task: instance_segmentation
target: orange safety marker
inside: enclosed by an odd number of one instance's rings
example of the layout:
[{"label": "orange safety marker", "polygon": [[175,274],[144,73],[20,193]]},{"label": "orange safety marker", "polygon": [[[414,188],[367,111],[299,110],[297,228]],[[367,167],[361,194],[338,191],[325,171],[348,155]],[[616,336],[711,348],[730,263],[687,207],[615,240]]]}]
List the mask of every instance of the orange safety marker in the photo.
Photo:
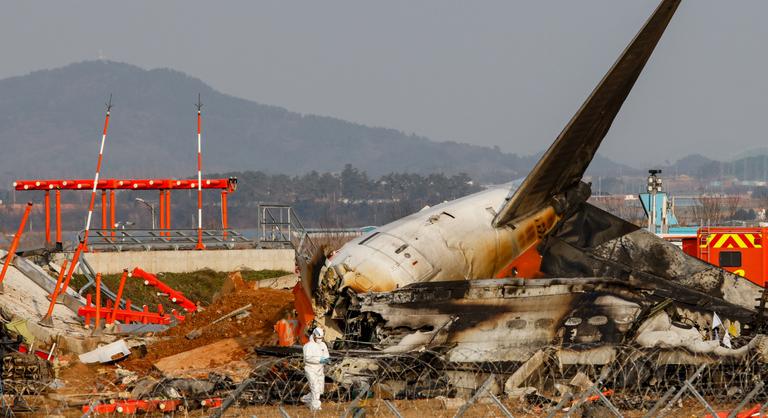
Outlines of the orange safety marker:
[{"label": "orange safety marker", "polygon": [[115,321],[120,304],[126,280],[129,275],[128,270],[124,268],[121,278],[118,290],[116,297],[113,311],[111,316],[109,317],[108,324],[113,324]]},{"label": "orange safety marker", "polygon": [[202,167],[201,144],[201,112],[202,104],[199,94],[198,98],[197,109],[197,156],[198,178],[197,184],[198,194],[198,238],[196,248],[198,250],[206,249],[202,241],[202,177],[201,173]]},{"label": "orange safety marker", "polygon": [[96,192],[103,159],[103,153],[108,130],[111,107],[111,100],[112,96],[110,95],[109,103],[105,106],[107,107],[101,143],[97,163],[95,176],[89,205],[89,209],[85,227],[82,239],[78,245],[69,268],[62,290],[65,293],[75,269],[79,263],[79,258],[82,252],[86,250],[88,235],[96,198]]},{"label": "orange safety marker", "polygon": [[20,224],[6,256],[2,271],[0,271],[0,285],[1,285],[5,277],[8,267],[14,256],[19,243],[21,237],[23,233],[25,225],[29,217],[33,204],[32,202],[28,202]]},{"label": "orange safety marker", "polygon": [[65,259],[61,265],[56,284],[53,292],[51,295],[51,301],[47,312],[43,318],[38,322],[41,325],[48,327],[53,327],[52,314],[58,297],[61,284],[65,274],[68,262],[69,261]]}]

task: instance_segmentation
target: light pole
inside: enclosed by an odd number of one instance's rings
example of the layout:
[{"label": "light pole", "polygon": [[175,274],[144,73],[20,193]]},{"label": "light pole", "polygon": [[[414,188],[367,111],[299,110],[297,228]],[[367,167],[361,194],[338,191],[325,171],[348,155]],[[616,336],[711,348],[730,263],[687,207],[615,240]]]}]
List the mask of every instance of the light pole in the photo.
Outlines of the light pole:
[{"label": "light pole", "polygon": [[656,199],[657,193],[662,192],[662,182],[661,178],[657,177],[657,174],[661,174],[662,170],[650,169],[647,181],[647,191],[649,194],[648,226],[649,232],[656,233],[656,206],[657,204]]},{"label": "light pole", "polygon": [[143,204],[149,208],[151,212],[152,222],[152,230],[156,229],[155,228],[155,209],[153,205],[145,201],[144,199],[140,198],[135,198],[136,201]]}]

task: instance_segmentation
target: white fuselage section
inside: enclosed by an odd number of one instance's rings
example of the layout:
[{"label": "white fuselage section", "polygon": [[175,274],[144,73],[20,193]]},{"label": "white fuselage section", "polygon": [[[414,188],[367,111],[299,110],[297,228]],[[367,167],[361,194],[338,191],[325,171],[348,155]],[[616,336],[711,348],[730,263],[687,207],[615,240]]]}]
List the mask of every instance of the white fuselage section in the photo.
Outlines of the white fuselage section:
[{"label": "white fuselage section", "polygon": [[341,281],[341,288],[348,287],[357,292],[379,291],[389,291],[415,282],[489,278],[493,277],[552,228],[557,219],[553,208],[547,207],[515,224],[514,228],[509,226],[494,228],[492,222],[497,210],[509,193],[508,187],[494,187],[453,201],[430,207],[381,227],[344,245],[327,263],[321,282],[335,274]]}]

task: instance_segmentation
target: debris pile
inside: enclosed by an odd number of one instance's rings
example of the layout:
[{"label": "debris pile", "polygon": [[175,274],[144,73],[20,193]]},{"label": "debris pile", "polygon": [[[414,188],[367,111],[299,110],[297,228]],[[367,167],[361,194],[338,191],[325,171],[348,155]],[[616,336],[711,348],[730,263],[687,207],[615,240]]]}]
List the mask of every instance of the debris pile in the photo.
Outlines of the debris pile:
[{"label": "debris pile", "polygon": [[[239,273],[234,273],[229,278],[213,304],[197,313],[177,326],[170,329],[155,342],[148,345],[147,354],[142,361],[153,361],[229,338],[245,338],[257,345],[271,345],[276,338],[272,328],[275,323],[293,308],[293,295],[287,291],[263,288],[258,289],[248,282],[243,281]],[[214,327],[208,326],[221,317],[249,304],[253,307],[233,317],[219,322]],[[201,334],[196,338],[190,339],[186,336],[197,329]]]}]

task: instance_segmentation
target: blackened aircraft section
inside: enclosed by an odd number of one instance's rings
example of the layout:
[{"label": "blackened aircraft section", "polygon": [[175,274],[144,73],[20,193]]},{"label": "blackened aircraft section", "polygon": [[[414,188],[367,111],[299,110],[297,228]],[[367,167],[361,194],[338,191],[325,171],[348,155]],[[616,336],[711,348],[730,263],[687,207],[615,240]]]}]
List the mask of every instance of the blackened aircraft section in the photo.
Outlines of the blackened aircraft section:
[{"label": "blackened aircraft section", "polygon": [[748,280],[683,253],[680,249],[650,233],[635,226],[590,204],[584,203],[560,224],[539,247],[542,258],[542,273],[549,277],[608,277],[624,281],[630,285],[661,297],[670,297],[692,309],[715,311],[746,323],[753,319],[756,302],[763,290]]},{"label": "blackened aircraft section", "polygon": [[667,26],[681,0],[665,0],[659,6],[627,48],[536,165],[519,188],[508,197],[493,221],[493,226],[497,227],[512,223],[551,203],[552,198],[578,183],[581,179],[612,123]]}]

